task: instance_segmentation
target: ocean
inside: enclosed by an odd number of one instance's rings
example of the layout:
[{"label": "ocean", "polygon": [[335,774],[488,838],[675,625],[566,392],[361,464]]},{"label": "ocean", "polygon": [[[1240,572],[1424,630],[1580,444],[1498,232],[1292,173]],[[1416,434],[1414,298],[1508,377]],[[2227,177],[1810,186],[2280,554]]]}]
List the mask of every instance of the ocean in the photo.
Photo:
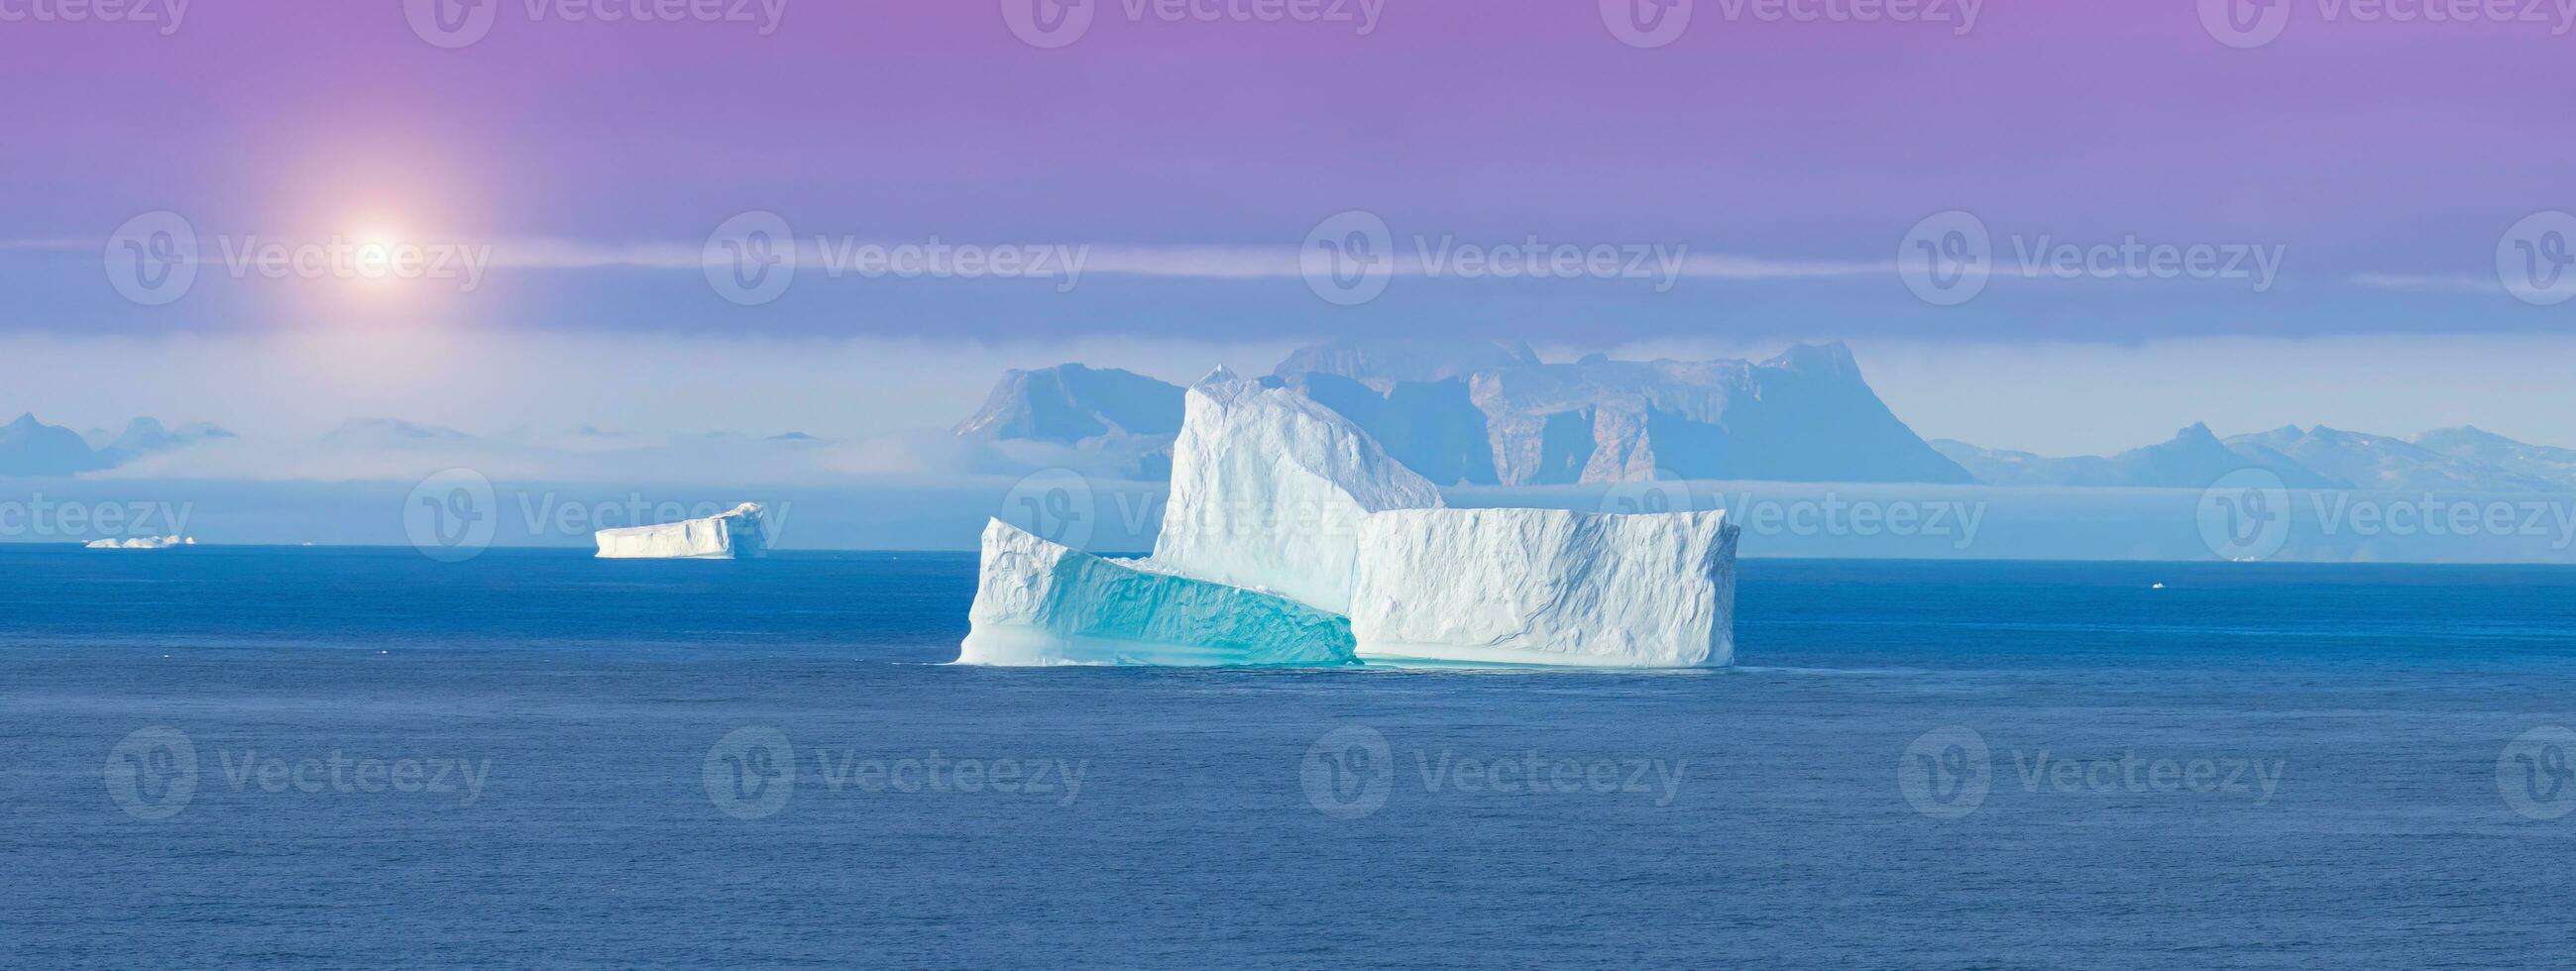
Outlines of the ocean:
[{"label": "ocean", "polygon": [[974,584],[971,553],[789,553],[749,562],[596,561],[576,552],[499,550],[453,565],[400,549],[199,548],[150,552],[0,548],[0,967],[1141,967],[2390,968],[2575,966],[2576,569],[2557,567],[1748,560],[1740,565],[1737,669],[1687,673],[1407,670],[976,669],[951,665]]}]

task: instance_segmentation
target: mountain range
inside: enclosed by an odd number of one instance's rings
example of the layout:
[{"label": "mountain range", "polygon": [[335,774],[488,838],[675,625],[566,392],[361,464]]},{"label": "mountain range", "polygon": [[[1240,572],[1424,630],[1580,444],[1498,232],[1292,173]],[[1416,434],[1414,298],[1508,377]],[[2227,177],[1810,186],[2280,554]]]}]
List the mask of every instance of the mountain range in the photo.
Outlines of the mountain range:
[{"label": "mountain range", "polygon": [[[1632,482],[1660,477],[1798,482],[1941,483],[2010,486],[2200,488],[2243,468],[2269,469],[2291,488],[2516,493],[2576,488],[2576,450],[2530,445],[2468,426],[2427,432],[2410,441],[2313,425],[2221,438],[2202,423],[2182,429],[2172,440],[2108,456],[2051,457],[1917,437],[1870,389],[1845,345],[1797,344],[1772,360],[1618,361],[1596,353],[1570,363],[1547,363],[1522,344],[1445,344],[1421,341],[1343,341],[1294,350],[1263,381],[1297,390],[1353,419],[1410,468],[1443,485],[1537,485]],[[957,437],[988,442],[1035,441],[1113,456],[1138,478],[1158,478],[1167,470],[1170,436],[1180,421],[1181,387],[1130,372],[1070,364],[1006,374],[980,411],[953,429]]]},{"label": "mountain range", "polygon": [[64,476],[112,468],[145,454],[172,450],[207,440],[235,437],[230,432],[209,424],[195,424],[172,430],[150,417],[133,419],[120,433],[96,428],[83,435],[63,427],[44,424],[31,414],[25,414],[0,429],[0,475],[23,476]]},{"label": "mountain range", "polygon": [[[1617,361],[1595,354],[1570,363],[1547,363],[1523,345],[1446,346],[1417,342],[1344,342],[1300,349],[1261,380],[1298,391],[1354,420],[1405,465],[1440,484],[1504,486],[1627,482],[1660,478],[1814,481],[1973,483],[1971,474],[1914,435],[1869,388],[1843,344],[1798,345],[1773,360]],[[963,438],[1027,440],[1132,453],[1140,476],[1152,476],[1179,422],[1182,388],[1132,373],[1070,365],[1007,373],[982,410],[954,429]]]},{"label": "mountain range", "polygon": [[[1712,480],[2200,489],[2239,469],[2268,469],[2291,488],[2454,493],[2528,493],[2576,490],[2576,450],[2529,444],[2467,426],[2425,432],[2409,440],[2318,426],[2292,427],[2222,438],[2200,423],[2181,429],[2171,440],[2107,456],[2055,457],[1917,437],[1871,389],[1842,344],[1798,344],[1770,360],[1622,361],[1598,354],[1551,364],[1522,344],[1347,341],[1298,348],[1261,381],[1295,390],[1353,419],[1407,466],[1442,485],[1533,486],[1632,482],[1661,477]],[[1165,479],[1186,396],[1180,386],[1124,370],[1065,365],[1007,372],[974,414],[950,430],[835,443],[794,432],[773,436],[627,434],[586,428],[568,438],[520,430],[494,439],[392,419],[354,419],[311,443],[245,443],[213,424],[169,428],[151,417],[83,434],[24,415],[0,428],[0,476],[65,477],[115,468],[151,455],[150,474],[344,479],[417,474],[411,464],[469,461],[605,480],[717,467],[768,478],[876,474],[1017,474],[1046,466],[1148,481]]]},{"label": "mountain range", "polygon": [[1937,440],[1933,446],[1988,484],[2008,486],[2119,486],[2203,488],[2219,477],[2244,468],[2262,468],[2277,473],[2288,487],[2407,492],[2529,493],[2576,488],[2576,450],[2529,445],[2468,426],[2424,432],[2411,441],[2320,426],[2303,429],[2294,426],[2220,439],[2201,423],[2182,429],[2173,440],[2109,456],[2047,457],[2021,452],[1991,450],[1952,440]]}]

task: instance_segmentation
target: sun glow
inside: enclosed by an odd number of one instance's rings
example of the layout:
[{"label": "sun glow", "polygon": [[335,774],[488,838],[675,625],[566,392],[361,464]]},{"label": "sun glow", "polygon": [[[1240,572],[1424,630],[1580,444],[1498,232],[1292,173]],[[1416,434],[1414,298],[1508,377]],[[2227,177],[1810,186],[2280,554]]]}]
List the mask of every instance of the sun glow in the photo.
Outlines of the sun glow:
[{"label": "sun glow", "polygon": [[399,278],[402,270],[397,262],[406,249],[404,234],[389,224],[368,223],[345,237],[351,246],[352,274],[355,279],[375,283],[389,282]]}]

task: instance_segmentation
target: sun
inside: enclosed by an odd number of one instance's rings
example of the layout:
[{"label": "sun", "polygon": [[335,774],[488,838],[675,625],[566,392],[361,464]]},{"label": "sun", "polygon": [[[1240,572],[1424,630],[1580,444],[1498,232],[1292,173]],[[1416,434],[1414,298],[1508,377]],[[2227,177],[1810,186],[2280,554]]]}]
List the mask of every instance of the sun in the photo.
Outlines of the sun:
[{"label": "sun", "polygon": [[368,222],[346,236],[351,248],[350,259],[351,272],[355,279],[374,282],[395,280],[400,270],[398,259],[405,246],[405,235],[390,223]]}]

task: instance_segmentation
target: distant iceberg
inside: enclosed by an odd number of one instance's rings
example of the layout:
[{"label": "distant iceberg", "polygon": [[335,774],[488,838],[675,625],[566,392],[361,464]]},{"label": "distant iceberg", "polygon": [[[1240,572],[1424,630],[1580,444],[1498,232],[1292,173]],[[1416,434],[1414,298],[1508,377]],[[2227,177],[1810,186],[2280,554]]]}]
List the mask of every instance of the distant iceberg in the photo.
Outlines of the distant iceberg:
[{"label": "distant iceberg", "polygon": [[982,535],[980,580],[970,613],[971,630],[962,645],[960,663],[1006,665],[1097,664],[1199,665],[1343,665],[1357,663],[1347,620],[1275,595],[1174,575],[1147,562],[1106,559],[1050,542],[994,519]]},{"label": "distant iceberg", "polygon": [[595,534],[599,558],[680,559],[726,559],[763,557],[767,552],[763,507],[756,503],[744,503],[720,515],[665,524],[600,530]]},{"label": "distant iceberg", "polygon": [[1621,516],[1537,509],[1440,509],[1384,512],[1362,519],[1351,620],[1363,660],[1639,667],[1725,666],[1732,663],[1733,560],[1740,531],[1721,511]]},{"label": "distant iceberg", "polygon": [[159,550],[195,545],[195,539],[173,535],[119,539],[100,539],[85,544],[85,549]]}]

